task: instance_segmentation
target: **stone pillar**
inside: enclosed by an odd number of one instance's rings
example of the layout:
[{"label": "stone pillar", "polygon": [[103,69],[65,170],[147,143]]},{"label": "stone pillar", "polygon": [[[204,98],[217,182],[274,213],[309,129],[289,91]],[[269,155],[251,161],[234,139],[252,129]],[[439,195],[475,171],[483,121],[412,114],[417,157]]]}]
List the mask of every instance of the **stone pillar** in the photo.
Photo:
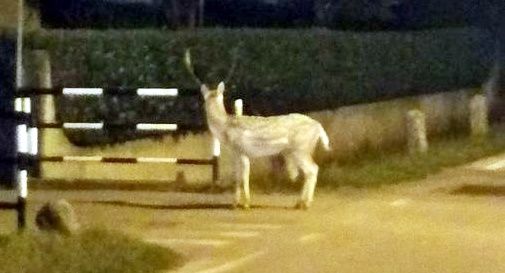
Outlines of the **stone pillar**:
[{"label": "stone pillar", "polygon": [[[26,72],[26,78],[25,87],[42,88],[47,89],[52,88],[51,69],[49,53],[45,50],[34,50],[26,52],[26,62],[25,66]],[[46,123],[55,122],[56,119],[55,102],[53,95],[41,95],[37,102],[37,113],[39,120]]]},{"label": "stone pillar", "polygon": [[[52,88],[51,69],[49,53],[45,50],[32,50],[24,52],[24,72],[25,70],[23,87],[28,88],[40,88],[47,89]],[[36,123],[52,123],[56,122],[55,100],[53,95],[41,95],[37,96],[32,96],[32,113]],[[47,131],[30,128],[33,136],[29,138],[34,142],[36,146],[31,154],[35,156],[39,155],[44,150],[41,143],[45,143],[45,140]],[[30,175],[34,177],[42,177],[43,170],[43,166],[39,163],[31,169]]]},{"label": "stone pillar", "polygon": [[428,150],[428,145],[426,133],[426,121],[425,114],[419,110],[410,110],[407,114],[406,120],[407,140],[408,147],[409,153],[413,154],[422,153],[426,153]]},{"label": "stone pillar", "polygon": [[488,113],[487,101],[485,96],[481,94],[476,94],[478,95],[473,96],[469,103],[470,117],[470,122],[471,136],[479,138],[484,137],[488,134],[489,130]]}]

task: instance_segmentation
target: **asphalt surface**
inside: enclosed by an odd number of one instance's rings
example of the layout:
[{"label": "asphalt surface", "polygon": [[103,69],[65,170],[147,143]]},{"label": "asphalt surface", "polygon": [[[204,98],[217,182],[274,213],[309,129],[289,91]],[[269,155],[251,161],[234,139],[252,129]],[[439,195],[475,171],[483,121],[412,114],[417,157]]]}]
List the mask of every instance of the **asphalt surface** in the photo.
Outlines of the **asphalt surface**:
[{"label": "asphalt surface", "polygon": [[[470,165],[445,171],[421,181],[373,189],[342,188],[330,191],[317,188],[314,206],[306,212],[293,209],[297,196],[293,194],[252,194],[253,207],[248,211],[231,209],[232,194],[200,194],[165,192],[100,190],[96,191],[63,191],[37,190],[30,193],[28,212],[30,224],[37,208],[45,201],[64,197],[74,205],[80,221],[84,227],[103,227],[121,230],[150,242],[170,247],[182,253],[187,258],[187,264],[176,271],[181,273],[260,272],[403,272],[488,272],[505,272],[505,165],[503,156],[480,161]],[[0,232],[15,231],[15,216],[13,212],[0,211]],[[2,201],[14,198],[7,193],[2,192]]]}]

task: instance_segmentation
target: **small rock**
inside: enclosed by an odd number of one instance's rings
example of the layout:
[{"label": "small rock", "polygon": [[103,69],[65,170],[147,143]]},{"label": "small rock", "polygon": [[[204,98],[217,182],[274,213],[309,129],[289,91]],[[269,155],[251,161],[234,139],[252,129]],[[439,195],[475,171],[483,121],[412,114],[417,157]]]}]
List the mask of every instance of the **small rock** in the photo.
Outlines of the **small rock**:
[{"label": "small rock", "polygon": [[53,232],[57,232],[62,234],[69,235],[75,233],[79,228],[79,224],[76,217],[73,207],[64,199],[60,199],[60,200],[48,202],[37,212],[36,219],[36,223],[37,227],[41,230]]}]

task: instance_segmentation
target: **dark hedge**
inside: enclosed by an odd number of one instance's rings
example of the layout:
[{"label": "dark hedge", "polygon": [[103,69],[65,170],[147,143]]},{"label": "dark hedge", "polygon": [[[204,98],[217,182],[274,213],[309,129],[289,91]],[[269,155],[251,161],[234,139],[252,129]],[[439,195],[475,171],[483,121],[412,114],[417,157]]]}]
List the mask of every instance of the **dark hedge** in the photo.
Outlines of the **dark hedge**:
[{"label": "dark hedge", "polygon": [[[259,29],[203,29],[192,31],[137,30],[75,31],[52,30],[38,33],[27,38],[31,47],[49,49],[52,60],[53,83],[58,86],[75,87],[175,87],[193,92],[198,88],[185,69],[182,60],[185,49],[191,48],[196,70],[209,85],[215,85],[227,75],[232,61],[232,50],[239,46],[237,68],[227,85],[229,103],[232,99],[240,97],[245,100],[246,113],[265,115],[339,108],[339,106],[407,96],[479,86],[486,77],[493,45],[488,34],[478,29],[466,28],[405,32],[343,32],[320,29],[287,30]],[[117,120],[120,116],[125,120],[146,119],[148,115],[155,120],[167,119],[180,120],[183,115],[190,117],[197,126],[204,126],[199,100],[194,97],[191,104],[187,101],[170,103],[155,99],[146,105],[130,99],[106,99],[101,103],[80,103],[80,107],[73,109],[77,102],[73,99],[60,105],[64,118],[73,120],[92,116],[107,120]],[[135,137],[133,133],[115,133],[108,136],[106,142]],[[93,139],[85,141],[79,143],[94,143]]]}]

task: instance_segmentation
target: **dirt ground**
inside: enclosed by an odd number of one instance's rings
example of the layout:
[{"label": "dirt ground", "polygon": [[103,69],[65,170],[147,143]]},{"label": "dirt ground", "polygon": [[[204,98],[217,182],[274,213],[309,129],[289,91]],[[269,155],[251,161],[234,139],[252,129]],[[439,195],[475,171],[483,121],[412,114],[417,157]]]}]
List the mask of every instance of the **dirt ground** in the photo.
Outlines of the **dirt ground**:
[{"label": "dirt ground", "polygon": [[[83,227],[102,227],[121,230],[154,243],[169,246],[185,255],[188,263],[176,272],[208,273],[231,272],[371,272],[399,273],[434,272],[469,272],[505,272],[505,169],[488,170],[484,167],[502,158],[496,158],[445,171],[421,181],[373,189],[341,188],[332,192],[318,189],[313,207],[307,211],[293,210],[297,195],[259,194],[253,195],[253,208],[247,211],[231,209],[229,205],[232,199],[231,194],[200,194],[165,192],[100,190],[70,191],[37,190],[30,193],[28,212],[31,229],[35,211],[46,200],[65,198],[73,204]],[[11,232],[15,230],[15,212],[0,211],[0,232]],[[1,201],[11,198],[8,193],[3,192]]]}]

